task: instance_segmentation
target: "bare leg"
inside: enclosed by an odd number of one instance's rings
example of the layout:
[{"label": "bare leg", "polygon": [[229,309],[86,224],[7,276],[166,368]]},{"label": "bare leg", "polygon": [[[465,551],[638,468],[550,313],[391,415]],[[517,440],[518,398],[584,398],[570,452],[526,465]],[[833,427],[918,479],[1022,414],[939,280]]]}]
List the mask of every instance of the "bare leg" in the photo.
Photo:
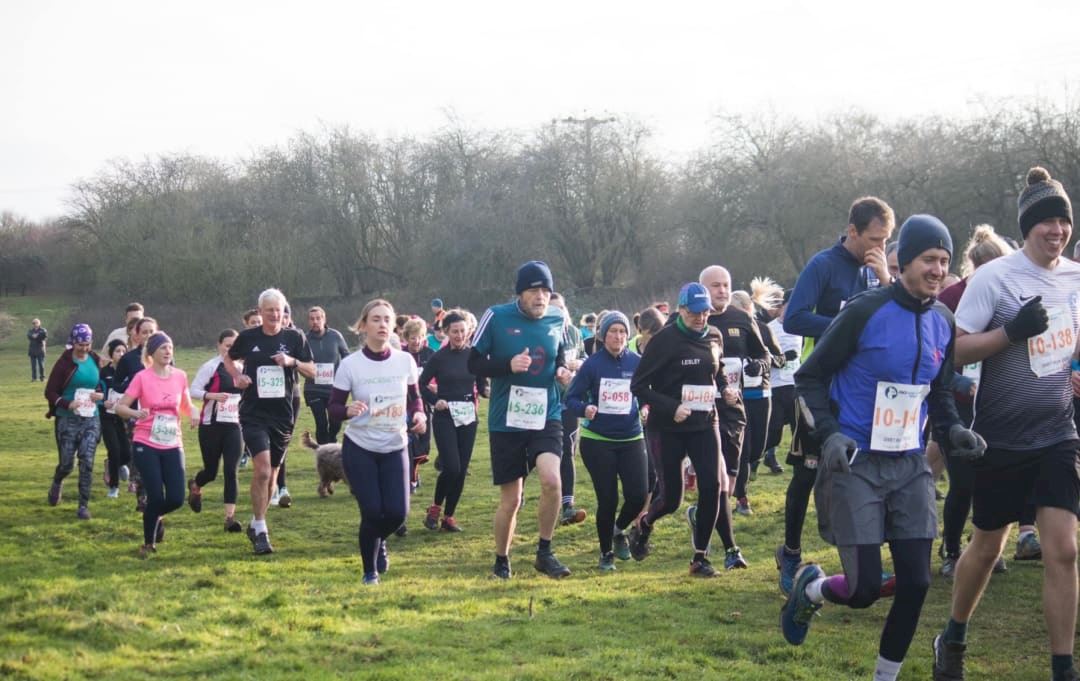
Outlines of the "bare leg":
[{"label": "bare leg", "polygon": [[1051,653],[1055,655],[1072,655],[1074,646],[1074,636],[1077,614],[1077,517],[1065,509],[1045,507],[1037,509],[1037,521],[1042,533],[1044,571],[1043,600],[1045,618],[1050,640]]},{"label": "bare leg", "polygon": [[496,556],[508,556],[516,524],[517,514],[522,492],[523,478],[500,485],[500,498],[494,520],[494,527],[496,550]]},{"label": "bare leg", "polygon": [[539,538],[548,540],[552,538],[558,517],[561,503],[561,488],[560,457],[550,453],[543,453],[537,456],[535,469],[541,483],[541,492],[538,512]]}]

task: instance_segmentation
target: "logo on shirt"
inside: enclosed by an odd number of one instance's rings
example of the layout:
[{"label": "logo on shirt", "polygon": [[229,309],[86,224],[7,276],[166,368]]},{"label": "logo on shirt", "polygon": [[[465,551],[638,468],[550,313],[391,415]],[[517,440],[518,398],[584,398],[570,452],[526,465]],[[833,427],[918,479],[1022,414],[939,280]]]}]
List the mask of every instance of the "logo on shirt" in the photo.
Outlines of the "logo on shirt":
[{"label": "logo on shirt", "polygon": [[692,366],[700,364],[701,359],[697,358],[693,358],[689,359],[684,359],[680,362],[682,366]]},{"label": "logo on shirt", "polygon": [[286,344],[282,343],[283,344],[279,344],[279,348],[278,352],[284,354],[288,354],[288,347]]},{"label": "logo on shirt", "polygon": [[507,328],[506,330],[509,335],[513,336],[517,336],[521,335],[522,331],[521,329],[517,328]]},{"label": "logo on shirt", "polygon": [[1035,297],[1034,295],[1028,296],[1024,296],[1020,295],[1019,299],[1021,303],[1026,303],[1033,299]]},{"label": "logo on shirt", "polygon": [[740,329],[736,328],[728,328],[727,332],[729,336],[735,338],[740,337]]},{"label": "logo on shirt", "polygon": [[260,348],[256,345],[254,345],[251,351],[254,352],[260,352]]}]

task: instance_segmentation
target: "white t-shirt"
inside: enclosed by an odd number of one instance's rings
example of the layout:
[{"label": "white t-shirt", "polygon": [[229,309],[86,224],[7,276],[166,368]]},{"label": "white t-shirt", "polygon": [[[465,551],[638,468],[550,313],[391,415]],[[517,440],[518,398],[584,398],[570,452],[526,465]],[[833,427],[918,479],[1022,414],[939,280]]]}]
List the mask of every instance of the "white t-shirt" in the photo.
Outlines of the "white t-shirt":
[{"label": "white t-shirt", "polygon": [[[1003,351],[984,360],[976,401],[974,427],[993,448],[1023,451],[1042,448],[1078,437],[1072,418],[1072,394],[1068,364],[1059,371],[1040,377],[1033,370],[1028,341],[1013,342]],[[982,266],[973,274],[959,303],[955,316],[957,329],[969,333],[979,333],[1001,327],[1015,318],[1020,308],[1034,296],[1042,296],[1042,304],[1051,314],[1070,321],[1071,337],[1063,331],[1059,336],[1071,339],[1073,348],[1080,328],[1080,265],[1062,257],[1054,270],[1044,269],[1031,261],[1023,251],[1017,251]]]},{"label": "white t-shirt", "polygon": [[389,358],[379,361],[368,358],[362,350],[346,357],[340,364],[335,376],[333,388],[351,393],[352,401],[362,401],[368,405],[368,411],[347,421],[345,435],[357,445],[369,451],[384,453],[400,450],[407,446],[407,414],[408,386],[415,386],[418,381],[418,371],[412,356],[406,352],[391,349]]},{"label": "white t-shirt", "polygon": [[783,353],[795,351],[800,357],[794,360],[788,361],[783,368],[773,370],[771,377],[771,384],[773,388],[794,385],[794,373],[799,369],[803,342],[803,337],[798,335],[790,334],[784,331],[782,321],[776,318],[767,324]]}]

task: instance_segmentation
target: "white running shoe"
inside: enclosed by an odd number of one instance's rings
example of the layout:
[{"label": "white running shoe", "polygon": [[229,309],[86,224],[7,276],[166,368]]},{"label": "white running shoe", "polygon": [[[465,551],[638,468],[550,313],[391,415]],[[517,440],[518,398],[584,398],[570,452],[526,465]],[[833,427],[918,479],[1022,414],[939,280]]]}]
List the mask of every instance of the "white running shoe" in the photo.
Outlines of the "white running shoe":
[{"label": "white running shoe", "polygon": [[106,498],[115,499],[119,497],[119,487],[111,487]]},{"label": "white running shoe", "polygon": [[118,476],[120,481],[125,482],[129,480],[130,475],[130,471],[128,465],[122,465],[118,471]]},{"label": "white running shoe", "polygon": [[280,498],[280,489],[275,491],[270,500],[268,505],[276,507],[279,506]]}]

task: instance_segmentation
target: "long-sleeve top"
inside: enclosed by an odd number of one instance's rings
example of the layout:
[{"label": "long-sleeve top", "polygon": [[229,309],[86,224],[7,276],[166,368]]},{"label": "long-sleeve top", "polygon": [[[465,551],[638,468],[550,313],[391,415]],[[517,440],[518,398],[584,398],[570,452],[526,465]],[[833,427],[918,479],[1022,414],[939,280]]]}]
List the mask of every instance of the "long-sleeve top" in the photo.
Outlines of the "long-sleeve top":
[{"label": "long-sleeve top", "polygon": [[593,419],[585,419],[580,424],[582,437],[598,436],[602,439],[623,441],[642,437],[642,432],[638,400],[631,394],[630,383],[635,372],[641,361],[640,356],[625,349],[618,357],[614,356],[604,347],[587,358],[578,371],[566,392],[565,406],[579,417],[584,417],[586,406],[607,407],[597,413]]},{"label": "long-sleeve top", "polygon": [[[438,400],[444,400],[448,402],[476,402],[476,394],[483,394],[486,381],[473,374],[467,366],[471,350],[467,345],[459,350],[452,349],[451,345],[447,343],[430,357],[423,366],[419,381],[420,394],[428,406],[433,407]],[[429,387],[433,379],[438,384],[434,391]]]},{"label": "long-sleeve top", "polygon": [[821,337],[832,320],[849,299],[867,289],[861,273],[862,265],[844,245],[844,237],[839,242],[813,256],[797,279],[785,315],[783,327],[786,332],[812,339]]},{"label": "long-sleeve top", "polygon": [[349,353],[347,344],[340,332],[331,328],[325,328],[322,334],[317,335],[311,331],[306,332],[306,336],[316,367],[316,375],[313,379],[305,377],[303,392],[305,396],[330,397],[333,381],[333,376],[341,362]]}]

